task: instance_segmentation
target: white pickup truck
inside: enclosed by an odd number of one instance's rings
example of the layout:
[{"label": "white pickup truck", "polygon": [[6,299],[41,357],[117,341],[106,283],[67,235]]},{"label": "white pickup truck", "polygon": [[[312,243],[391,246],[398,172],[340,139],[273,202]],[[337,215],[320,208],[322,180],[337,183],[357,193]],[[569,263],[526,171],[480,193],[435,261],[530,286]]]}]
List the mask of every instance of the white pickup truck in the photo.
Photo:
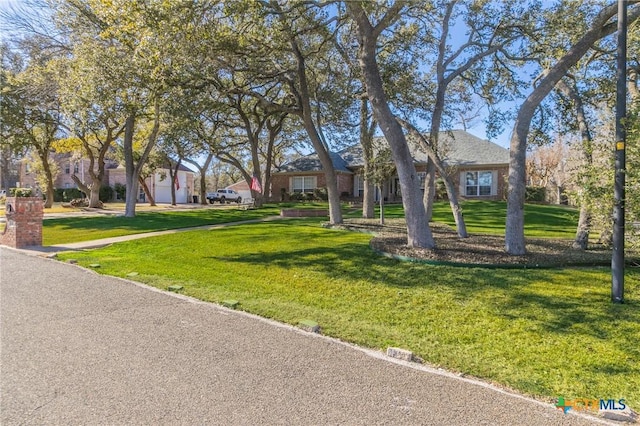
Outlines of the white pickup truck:
[{"label": "white pickup truck", "polygon": [[239,204],[242,200],[241,196],[233,190],[229,189],[219,189],[214,192],[209,192],[205,195],[210,204],[212,204],[216,201],[220,201],[220,204],[235,202]]}]

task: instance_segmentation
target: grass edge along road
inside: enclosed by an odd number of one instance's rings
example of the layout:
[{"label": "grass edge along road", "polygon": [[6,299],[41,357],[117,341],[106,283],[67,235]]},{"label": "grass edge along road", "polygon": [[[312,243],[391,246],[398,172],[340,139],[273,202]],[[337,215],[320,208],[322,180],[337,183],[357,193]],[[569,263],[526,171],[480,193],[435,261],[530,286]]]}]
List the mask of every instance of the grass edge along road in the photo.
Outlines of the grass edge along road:
[{"label": "grass edge along road", "polygon": [[627,305],[613,305],[609,302],[610,272],[607,268],[536,270],[493,270],[481,268],[462,268],[404,263],[374,255],[368,245],[370,236],[321,228],[318,219],[246,225],[212,231],[197,231],[133,241],[86,252],[59,254],[60,260],[76,259],[80,265],[100,264],[99,273],[123,277],[135,271],[135,280],[166,290],[169,285],[181,285],[184,294],[203,300],[218,303],[228,299],[239,300],[243,310],[294,325],[304,318],[320,323],[324,334],[367,347],[383,349],[392,345],[410,349],[428,363],[481,378],[547,400],[554,398],[624,399],[634,410],[640,408],[640,351],[636,337],[640,335],[639,270],[628,270]]}]

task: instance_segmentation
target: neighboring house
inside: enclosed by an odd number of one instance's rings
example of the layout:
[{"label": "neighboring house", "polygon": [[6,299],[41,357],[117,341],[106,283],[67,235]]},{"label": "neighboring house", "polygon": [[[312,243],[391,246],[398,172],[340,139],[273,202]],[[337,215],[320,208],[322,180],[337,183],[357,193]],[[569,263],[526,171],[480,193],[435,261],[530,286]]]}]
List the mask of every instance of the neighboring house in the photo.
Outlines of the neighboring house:
[{"label": "neighboring house", "polygon": [[226,187],[225,189],[231,189],[237,192],[243,200],[248,200],[253,198],[251,190],[247,183],[244,179]]},{"label": "neighboring house", "polygon": [[[86,159],[75,159],[69,154],[52,154],[51,158],[58,165],[59,171],[56,177],[53,185],[55,189],[74,188],[78,187],[72,179],[70,175],[75,174],[79,177],[82,182],[86,181],[85,177],[85,173],[89,168],[90,161]],[[32,171],[27,161],[21,161],[19,164],[19,186],[24,187],[36,187],[36,176]],[[118,163],[111,163],[107,162],[106,167],[116,167]]]},{"label": "neighboring house", "polygon": [[[171,188],[172,184],[168,168],[158,168],[153,175],[145,179],[146,184],[154,198],[156,203],[171,203]],[[178,169],[177,175],[173,182],[175,189],[176,203],[180,204],[193,203],[193,195],[197,195],[194,191],[194,187],[195,173],[187,167],[180,165]],[[124,167],[119,166],[114,169],[109,169],[105,181],[112,188],[116,183],[126,185],[126,172]],[[140,184],[138,198],[138,202],[148,202],[142,186]]]},{"label": "neighboring house", "polygon": [[[506,177],[508,173],[509,151],[503,147],[460,130],[441,132],[439,138],[440,152],[458,190],[460,197],[468,199],[504,199],[506,192]],[[325,186],[325,176],[318,157],[314,154],[290,162],[272,174],[271,199],[280,199],[282,193],[307,192]],[[358,145],[331,154],[338,179],[338,190],[344,198],[362,198],[364,189],[362,148]],[[416,142],[408,139],[415,162],[416,169],[423,189],[428,156],[418,146]],[[401,201],[400,186],[398,176],[393,176],[383,186],[383,195],[387,201]],[[376,189],[376,200],[381,196]]]},{"label": "neighboring house", "polygon": [[[54,188],[78,188],[70,176],[75,173],[81,181],[88,182],[89,176],[84,176],[89,167],[89,161],[85,159],[75,160],[69,155],[61,154],[54,154],[53,158],[60,170],[54,182]],[[154,175],[144,180],[157,203],[171,203],[171,184],[169,176],[169,169],[161,168],[156,171]],[[177,179],[173,181],[176,189],[176,203],[184,204],[193,202],[195,172],[186,167],[181,165],[178,170]],[[125,168],[114,162],[107,162],[103,184],[113,187],[117,184],[126,184]],[[20,187],[36,187],[35,175],[24,161],[20,163]],[[140,187],[137,201],[147,202],[145,192]]]}]

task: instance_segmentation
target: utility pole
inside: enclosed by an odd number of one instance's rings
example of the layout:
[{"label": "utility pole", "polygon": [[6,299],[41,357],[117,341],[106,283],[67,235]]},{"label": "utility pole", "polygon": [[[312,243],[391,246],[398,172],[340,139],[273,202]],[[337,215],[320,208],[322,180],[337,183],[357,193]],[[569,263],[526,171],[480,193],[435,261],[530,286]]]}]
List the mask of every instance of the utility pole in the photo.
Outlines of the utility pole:
[{"label": "utility pole", "polygon": [[616,130],[615,163],[614,203],[613,228],[612,279],[611,298],[613,303],[624,303],[624,280],[625,258],[624,254],[625,214],[625,180],[626,158],[626,135],[624,119],[626,118],[626,76],[627,30],[627,0],[618,0],[617,54],[616,109]]}]

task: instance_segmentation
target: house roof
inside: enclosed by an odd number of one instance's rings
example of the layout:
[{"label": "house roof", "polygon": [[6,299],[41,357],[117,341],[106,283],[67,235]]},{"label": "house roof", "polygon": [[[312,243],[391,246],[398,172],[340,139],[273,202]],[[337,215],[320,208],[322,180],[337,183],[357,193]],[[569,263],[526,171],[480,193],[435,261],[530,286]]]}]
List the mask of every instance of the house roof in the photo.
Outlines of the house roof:
[{"label": "house roof", "polygon": [[[459,165],[485,165],[508,164],[510,155],[509,150],[487,140],[482,139],[462,130],[454,130],[446,132],[440,132],[439,141],[443,160],[448,166]],[[427,158],[427,155],[420,152],[424,162]]]},{"label": "house roof", "polygon": [[184,171],[190,173],[195,173],[192,169],[187,166],[183,164],[180,164],[178,170],[180,171]]},{"label": "house roof", "polygon": [[249,184],[248,184],[244,179],[227,186],[226,189],[232,189],[238,191],[250,190]]},{"label": "house roof", "polygon": [[[189,173],[195,174],[196,172],[193,171],[193,170],[186,166],[182,164],[180,164],[178,168],[179,171],[183,171]],[[113,169],[120,169],[124,170],[125,169],[124,165],[117,163],[114,168],[113,166],[106,168]],[[156,170],[169,170],[169,164],[165,164],[160,167]]]},{"label": "house roof", "polygon": [[[301,157],[280,167],[279,172],[289,172],[287,173],[302,172],[320,171],[324,170],[316,153]],[[341,153],[329,152],[334,168],[337,172],[352,173],[348,168],[349,165],[341,155]]]},{"label": "house roof", "polygon": [[[450,166],[457,165],[496,165],[509,163],[509,150],[489,141],[477,137],[463,130],[440,132],[439,145],[445,164]],[[353,145],[331,155],[336,171],[349,172],[364,165],[363,152],[361,145]],[[285,173],[323,171],[320,162],[316,154],[312,154],[295,160],[282,166],[279,171]],[[409,138],[408,142],[415,161],[419,163],[426,163],[428,156],[419,146],[417,142]],[[383,137],[376,137],[373,144],[387,144]]]}]

